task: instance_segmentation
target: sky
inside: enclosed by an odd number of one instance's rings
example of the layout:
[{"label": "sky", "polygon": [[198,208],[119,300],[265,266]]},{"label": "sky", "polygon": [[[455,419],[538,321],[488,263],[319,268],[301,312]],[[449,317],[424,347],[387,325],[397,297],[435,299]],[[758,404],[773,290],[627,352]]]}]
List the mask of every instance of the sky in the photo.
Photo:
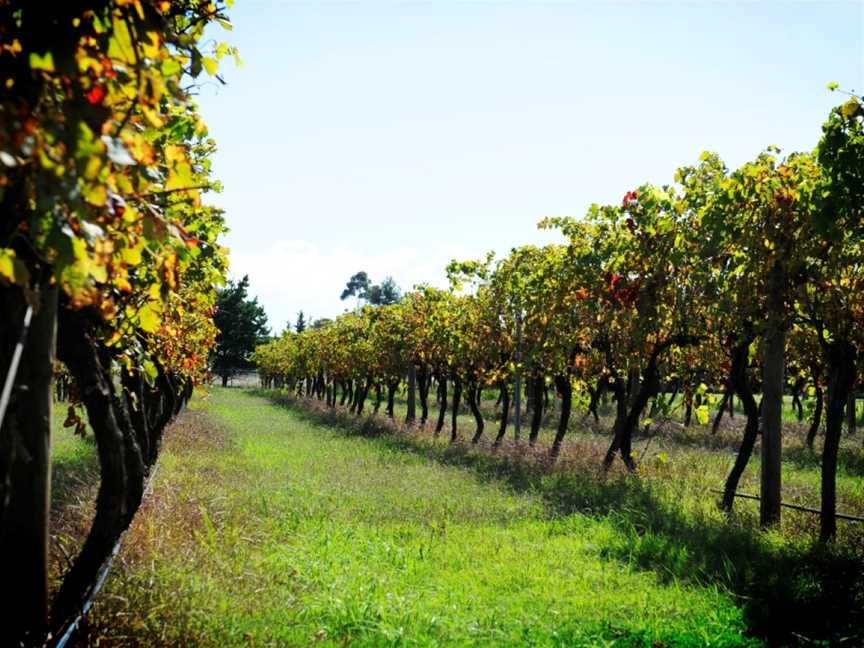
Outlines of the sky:
[{"label": "sky", "polygon": [[422,282],[446,286],[445,265],[453,258],[479,258],[490,250],[504,256],[514,246],[564,241],[558,232],[538,231],[536,223],[546,216],[582,216],[592,203],[618,203],[627,191],[645,182],[672,183],[676,168],[696,162],[702,150],[717,151],[732,169],[774,144],[785,152],[813,149],[828,111],[844,98],[825,89],[831,80],[847,89],[864,90],[864,2],[633,2],[621,3],[500,1],[360,2],[238,0],[230,13],[234,30],[213,29],[207,36],[239,47],[243,68],[223,62],[224,86],[210,80],[199,89],[199,107],[219,148],[212,167],[225,190],[211,201],[226,210],[232,277],[250,276],[250,290],[264,306],[275,334],[302,309],[308,318],[333,317],[356,304],[338,299],[350,275],[365,269],[375,283],[390,274],[404,290]]}]

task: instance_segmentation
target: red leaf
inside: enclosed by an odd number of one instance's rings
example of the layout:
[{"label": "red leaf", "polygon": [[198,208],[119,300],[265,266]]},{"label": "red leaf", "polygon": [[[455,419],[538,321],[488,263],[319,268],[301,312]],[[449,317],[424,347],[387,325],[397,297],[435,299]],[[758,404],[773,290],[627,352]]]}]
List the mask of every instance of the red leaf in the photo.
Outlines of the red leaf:
[{"label": "red leaf", "polygon": [[107,93],[106,89],[104,85],[96,85],[90,89],[85,96],[88,102],[93,105],[101,104],[105,97]]}]

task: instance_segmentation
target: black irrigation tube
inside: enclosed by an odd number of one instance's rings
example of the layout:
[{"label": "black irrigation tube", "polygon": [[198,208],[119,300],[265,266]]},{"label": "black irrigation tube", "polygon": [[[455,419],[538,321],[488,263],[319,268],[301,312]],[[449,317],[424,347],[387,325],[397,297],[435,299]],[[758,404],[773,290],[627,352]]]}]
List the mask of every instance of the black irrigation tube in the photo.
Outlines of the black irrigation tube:
[{"label": "black irrigation tube", "polygon": [[[821,510],[817,509],[789,503],[781,502],[780,506],[804,512],[816,514],[821,514]],[[864,522],[864,518],[841,513],[835,513],[834,518],[855,522]],[[735,492],[734,496],[736,497],[753,500],[760,501],[760,497],[755,495]],[[711,489],[711,492],[719,494],[724,494],[724,491],[716,489]]]},{"label": "black irrigation tube", "polygon": [[[106,559],[102,565],[86,597],[79,613],[65,625],[59,633],[57,639],[49,638],[42,648],[64,648],[73,636],[92,607],[108,576],[119,551],[131,525],[131,520],[130,525],[123,531]],[[150,474],[142,497],[141,504],[145,501],[152,491],[154,479],[158,471],[158,461]]]}]

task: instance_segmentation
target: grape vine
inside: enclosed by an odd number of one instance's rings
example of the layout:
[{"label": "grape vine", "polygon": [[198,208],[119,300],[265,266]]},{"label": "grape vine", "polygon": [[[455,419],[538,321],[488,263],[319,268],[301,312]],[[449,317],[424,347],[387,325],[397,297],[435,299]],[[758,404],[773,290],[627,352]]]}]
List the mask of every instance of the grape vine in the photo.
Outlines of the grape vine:
[{"label": "grape vine", "polygon": [[[228,28],[227,3],[201,0],[95,0],[69,3],[7,1],[0,6],[0,81],[5,89],[0,105],[0,297],[4,317],[0,327],[0,365],[5,373],[27,309],[34,313],[0,441],[0,552],[4,565],[4,636],[17,643],[39,644],[76,612],[97,571],[139,506],[145,477],[155,461],[163,428],[190,395],[193,384],[207,377],[208,353],[217,334],[212,319],[217,287],[224,281],[228,260],[217,239],[225,231],[223,213],[203,201],[204,194],[220,189],[209,170],[214,145],[189,91],[203,74],[217,79],[220,58],[237,53],[226,44],[201,45],[205,27],[216,22]],[[54,348],[66,368],[73,402],[66,424],[82,428],[82,407],[96,439],[101,471],[95,518],[83,547],[69,569],[49,611],[46,585],[47,501],[50,487],[48,453]]]},{"label": "grape vine", "polygon": [[418,378],[423,425],[428,417],[427,395],[434,379],[440,407],[435,433],[442,431],[448,406],[452,415],[450,439],[458,440],[456,412],[464,398],[476,421],[474,443],[485,433],[477,393],[488,386],[500,389],[503,412],[496,443],[505,435],[515,375],[523,376],[532,414],[529,444],[537,441],[547,389],[554,388],[563,403],[551,454],[557,457],[566,434],[574,400],[596,416],[597,400],[606,391],[617,402],[612,437],[602,468],[608,469],[618,455],[629,470],[637,468],[632,446],[634,432],[682,392],[689,417],[707,425],[712,391],[742,402],[747,421],[737,459],[726,483],[723,508],[731,510],[738,481],[762,432],[762,524],[776,525],[780,514],[780,409],[786,389],[798,398],[805,388],[820,396],[811,439],[821,422],[822,394],[827,394],[822,475],[822,538],[835,536],[835,490],[837,453],[844,412],[860,370],[858,359],[864,348],[864,286],[862,206],[864,202],[864,108],[858,96],[831,111],[816,151],[786,155],[772,146],[738,169],[730,172],[716,154],[704,153],[698,164],[677,170],[673,185],[643,185],[625,192],[620,204],[592,206],[584,218],[549,218],[539,224],[562,232],[565,243],[514,248],[506,258],[453,262],[447,268],[452,286],[447,292],[422,285],[395,305],[365,308],[343,315],[322,329],[286,334],[256,350],[263,383],[325,398],[335,407],[337,394],[360,415],[370,388],[388,390],[388,414],[392,415],[392,392],[412,371]]}]

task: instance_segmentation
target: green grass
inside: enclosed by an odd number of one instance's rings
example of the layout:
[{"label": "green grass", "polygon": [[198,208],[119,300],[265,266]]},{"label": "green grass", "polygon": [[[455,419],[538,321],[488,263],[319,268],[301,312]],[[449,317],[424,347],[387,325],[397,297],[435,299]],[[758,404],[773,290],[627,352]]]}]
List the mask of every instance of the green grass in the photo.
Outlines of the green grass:
[{"label": "green grass", "polygon": [[718,585],[643,569],[638,556],[627,557],[622,550],[630,538],[611,514],[589,516],[551,500],[548,491],[471,466],[424,454],[392,437],[365,438],[323,424],[298,411],[275,407],[266,399],[242,390],[216,390],[170,432],[152,496],[137,518],[116,568],[95,610],[90,640],[117,645],[344,645],[622,645],[717,646],[759,643],[745,637],[746,623],[738,600]]},{"label": "green grass", "polygon": [[52,418],[51,452],[52,472],[52,508],[55,514],[61,514],[73,504],[79,501],[86,508],[89,491],[98,479],[98,461],[94,439],[91,432],[84,439],[74,434],[71,429],[62,427],[62,419],[59,411],[65,404],[58,404],[55,408],[59,414]]},{"label": "green grass", "polygon": [[[816,542],[818,517],[784,509],[783,528],[770,533],[759,532],[756,507],[747,501],[739,503],[731,520],[720,514],[712,488],[722,485],[738,441],[735,430],[728,430],[725,438],[706,438],[707,430],[663,427],[656,436],[641,440],[637,449],[643,460],[635,477],[627,475],[619,466],[603,479],[597,470],[609,441],[608,431],[584,429],[571,435],[557,464],[550,466],[547,458],[549,430],[544,429],[537,448],[511,442],[496,450],[483,441],[478,447],[462,441],[452,445],[426,430],[407,430],[380,416],[353,417],[341,409],[331,410],[316,401],[300,401],[283,393],[269,392],[271,398],[292,408],[301,407],[309,419],[361,434],[384,434],[382,442],[442,463],[469,467],[482,478],[506,482],[511,489],[541,495],[560,516],[580,512],[602,517],[614,525],[620,534],[604,551],[620,560],[680,582],[715,583],[739,595],[749,630],[778,644],[810,645],[825,640],[831,645],[864,641],[864,530],[860,524],[841,523],[838,541],[827,548]],[[818,490],[818,459],[810,454],[802,467],[800,437],[791,430],[786,434],[786,454],[794,459],[784,463],[784,499],[811,499]],[[844,440],[843,470],[848,480],[840,480],[841,500],[854,513],[861,513],[859,466],[863,455],[854,438]],[[758,493],[758,456],[754,456],[744,484]],[[460,415],[460,434],[463,439],[473,430],[473,422]]]},{"label": "green grass", "polygon": [[86,461],[90,458],[95,457],[94,446],[91,435],[84,439],[74,434],[73,429],[63,427],[68,403],[58,401],[54,406],[54,414],[52,418],[51,441],[51,456],[53,465],[55,469],[60,465],[81,463]]},{"label": "green grass", "polygon": [[[740,445],[745,417],[740,411],[731,423],[727,415],[718,433],[711,436],[709,426],[699,426],[694,417],[691,427],[683,428],[682,412],[679,408],[668,420],[658,420],[650,434],[637,434],[634,440],[634,453],[643,462],[643,477],[667,484],[680,484],[695,497],[709,501],[710,508],[716,509],[711,489],[722,489]],[[823,427],[817,439],[815,454],[807,448],[803,441],[810,422],[798,423],[791,406],[791,397],[785,397],[783,451],[782,474],[784,502],[819,508],[821,487],[821,449]],[[843,434],[838,461],[837,482],[838,511],[864,516],[864,451],[860,429],[856,435]],[[574,407],[565,443],[571,454],[594,456],[605,451],[609,444],[614,412],[611,404],[601,410],[601,421],[599,425],[584,416],[584,411]],[[783,533],[806,541],[818,534],[818,516],[784,509]],[[759,440],[740,482],[739,492],[759,494],[760,483]],[[481,408],[486,422],[484,437],[488,442],[497,434],[499,414],[495,404],[495,390],[486,390]],[[551,397],[552,409],[545,417],[538,440],[541,445],[549,445],[555,434],[558,413],[556,399]],[[864,544],[864,525],[851,525],[840,521],[841,542]],[[474,419],[463,402],[458,419],[459,438],[470,439],[475,429]],[[736,503],[740,516],[755,522],[758,516],[758,502],[740,498]],[[395,421],[403,421],[407,410],[404,394],[396,398]],[[438,410],[433,394],[430,394],[430,425],[435,426]],[[523,415],[522,434],[525,439],[530,431],[530,417]],[[442,436],[449,438],[451,420],[449,409]],[[513,439],[512,416],[506,438]],[[371,393],[365,411],[370,413],[373,400]],[[711,422],[716,412],[712,407]],[[379,414],[385,413],[383,403]],[[600,456],[594,465],[599,466]]]},{"label": "green grass", "polygon": [[71,428],[63,428],[68,403],[55,403],[51,434],[52,487],[51,498],[51,532],[49,554],[49,587],[52,592],[58,589],[62,575],[69,566],[69,561],[80,549],[94,513],[94,504],[99,477],[99,468],[94,439],[90,431],[85,438],[75,435]]}]

